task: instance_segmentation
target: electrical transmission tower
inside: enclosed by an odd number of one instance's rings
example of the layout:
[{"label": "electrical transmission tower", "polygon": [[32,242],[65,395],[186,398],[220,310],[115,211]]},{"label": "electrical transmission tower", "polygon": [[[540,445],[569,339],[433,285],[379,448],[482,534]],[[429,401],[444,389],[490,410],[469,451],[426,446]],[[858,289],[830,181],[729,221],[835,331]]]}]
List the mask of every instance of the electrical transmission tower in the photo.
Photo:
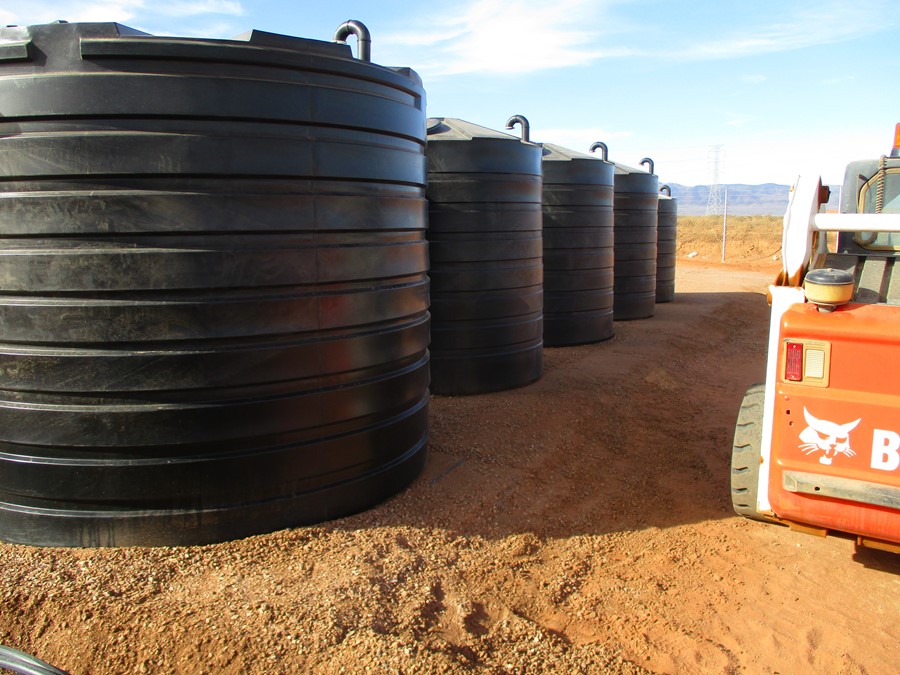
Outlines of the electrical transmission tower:
[{"label": "electrical transmission tower", "polygon": [[712,180],[709,189],[708,200],[706,210],[706,215],[721,215],[723,210],[723,187],[720,183],[720,172],[721,154],[723,145],[719,144],[710,147],[708,158],[709,160],[709,169],[712,176]]}]

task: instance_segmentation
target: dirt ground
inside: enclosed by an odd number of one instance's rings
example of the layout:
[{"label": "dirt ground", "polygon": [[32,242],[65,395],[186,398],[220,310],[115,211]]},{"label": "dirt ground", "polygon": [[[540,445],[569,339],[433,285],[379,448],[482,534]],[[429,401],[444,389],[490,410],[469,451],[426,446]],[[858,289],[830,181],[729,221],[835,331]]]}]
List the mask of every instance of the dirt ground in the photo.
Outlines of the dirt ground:
[{"label": "dirt ground", "polygon": [[335,521],[212,546],[183,548],[66,550],[0,544],[0,642],[33,653],[72,673],[604,673],[896,673],[900,664],[900,555],[856,550],[849,539],[816,537],[737,518],[729,505],[729,455],[735,417],[745,387],[763,379],[768,310],[763,293],[773,271],[678,259],[675,302],[658,306],[654,319],[616,323],[616,337],[607,343],[546,350],[545,376],[532,386],[496,394],[432,399],[430,457],[424,473],[409,489],[369,512]]}]

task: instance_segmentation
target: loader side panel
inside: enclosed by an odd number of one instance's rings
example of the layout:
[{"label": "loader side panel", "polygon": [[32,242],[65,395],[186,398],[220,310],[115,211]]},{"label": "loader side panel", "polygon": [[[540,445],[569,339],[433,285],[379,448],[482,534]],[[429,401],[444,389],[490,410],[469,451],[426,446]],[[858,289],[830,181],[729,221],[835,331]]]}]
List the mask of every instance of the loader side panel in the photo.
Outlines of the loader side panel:
[{"label": "loader side panel", "polygon": [[769,495],[774,514],[785,520],[891,541],[900,541],[900,414],[900,307],[883,304],[849,304],[830,313],[820,312],[810,303],[792,306],[783,316],[774,415]]}]

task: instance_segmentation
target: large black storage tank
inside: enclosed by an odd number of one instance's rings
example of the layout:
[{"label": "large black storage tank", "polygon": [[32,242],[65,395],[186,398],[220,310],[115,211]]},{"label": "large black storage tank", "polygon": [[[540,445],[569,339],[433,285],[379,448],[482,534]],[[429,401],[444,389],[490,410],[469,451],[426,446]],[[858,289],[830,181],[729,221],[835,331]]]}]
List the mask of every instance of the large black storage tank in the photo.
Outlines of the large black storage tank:
[{"label": "large black storage tank", "polygon": [[658,208],[657,260],[656,271],[656,303],[664,303],[673,301],[675,296],[675,283],[677,220],[677,200],[671,196],[671,188],[667,185],[662,185],[660,189]]},{"label": "large black storage tank", "polygon": [[617,163],[615,167],[614,246],[615,268],[614,295],[614,319],[627,320],[649,318],[655,314],[656,288],[657,226],[658,202],[658,177],[653,174],[652,163],[649,172]]},{"label": "large black storage tank", "polygon": [[611,338],[614,334],[613,317],[613,245],[614,165],[603,159],[551,144],[543,144],[543,233],[544,277],[544,345],[550,347],[593,343]]},{"label": "large black storage tank", "polygon": [[428,342],[424,92],[418,75],[407,69],[388,69],[353,58],[349,46],[261,33],[231,41],[152,37],[115,24],[59,24],[0,30],[0,505],[0,539],[51,546],[176,545],[218,541],[339,516],[370,506],[410,483],[424,463],[427,436]]},{"label": "large black storage tank", "polygon": [[431,348],[432,390],[440,395],[471,394],[502,390],[524,385],[539,379],[543,372],[542,325],[541,147],[506,134],[454,118],[429,119],[427,148],[429,216],[428,238],[431,262]]}]

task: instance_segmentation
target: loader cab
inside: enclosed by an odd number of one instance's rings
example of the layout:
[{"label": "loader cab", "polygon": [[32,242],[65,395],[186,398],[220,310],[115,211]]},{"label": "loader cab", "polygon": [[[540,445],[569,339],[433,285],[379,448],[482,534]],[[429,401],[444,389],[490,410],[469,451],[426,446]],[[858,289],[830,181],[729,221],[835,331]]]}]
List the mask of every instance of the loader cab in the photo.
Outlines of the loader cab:
[{"label": "loader cab", "polygon": [[[851,274],[855,281],[853,297],[859,303],[883,303],[900,306],[900,264],[896,264],[900,255],[900,232],[838,232],[835,252],[827,255],[824,260],[818,259],[818,266],[842,269]],[[847,166],[841,190],[840,214],[900,214],[900,123],[895,132],[894,146],[890,154],[874,159],[854,161]]]},{"label": "loader cab", "polygon": [[[900,213],[900,123],[895,130],[894,146],[889,156],[873,159],[856,161],[849,164],[846,170],[841,193],[840,212],[849,214],[864,213]],[[875,255],[896,257],[900,252],[900,233],[858,232],[860,233],[839,233],[837,252],[856,255]]]}]

